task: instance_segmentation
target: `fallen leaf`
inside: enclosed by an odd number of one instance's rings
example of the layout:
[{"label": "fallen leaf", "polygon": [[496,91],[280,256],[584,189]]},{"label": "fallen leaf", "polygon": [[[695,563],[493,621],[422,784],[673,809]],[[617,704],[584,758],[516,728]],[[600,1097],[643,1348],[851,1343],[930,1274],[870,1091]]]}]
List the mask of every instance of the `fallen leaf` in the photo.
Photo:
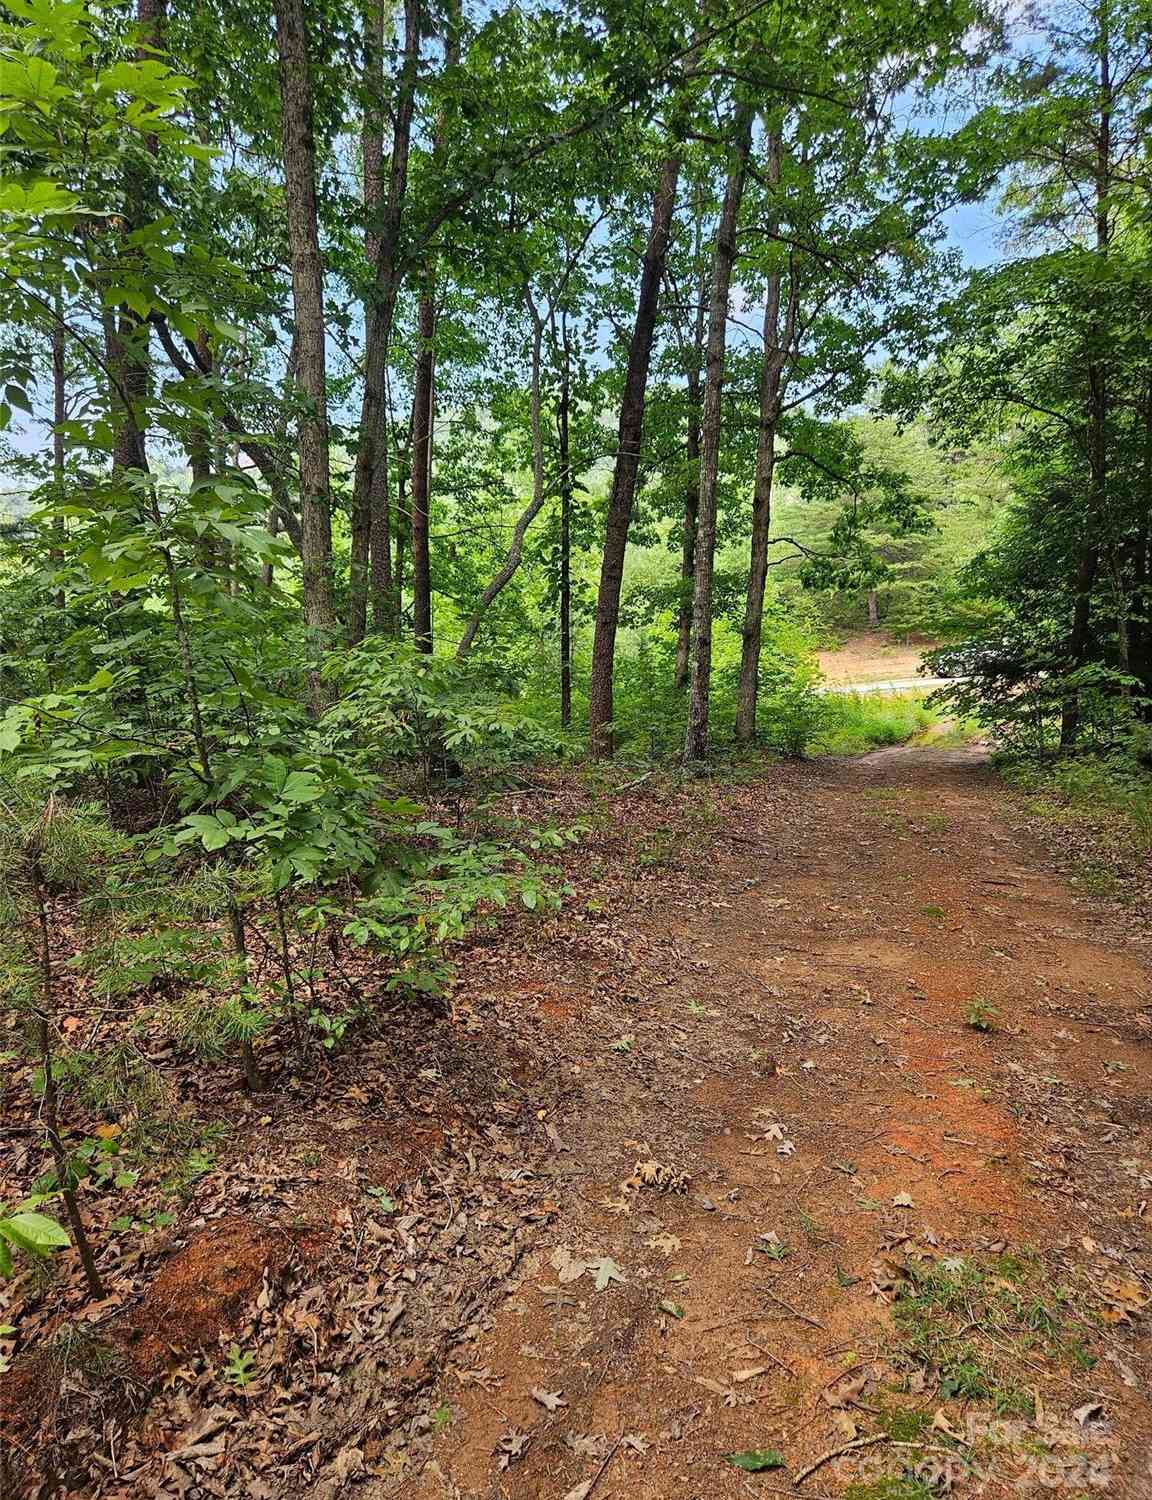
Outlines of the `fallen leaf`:
[{"label": "fallen leaf", "polygon": [[726,1398],[730,1393],[730,1388],[708,1377],[696,1376],[694,1378],[695,1382],[714,1394]]},{"label": "fallen leaf", "polygon": [[543,1406],[550,1413],[564,1407],[568,1404],[559,1392],[549,1392],[539,1387],[533,1387],[530,1393],[533,1399]]},{"label": "fallen leaf", "polygon": [[895,1207],[911,1209],[915,1207],[915,1202],[906,1190],[894,1196],[892,1202]]},{"label": "fallen leaf", "polygon": [[832,1424],[836,1434],[849,1442],[856,1437],[859,1429],[856,1422],[848,1412],[843,1410],[837,1410],[832,1413]]},{"label": "fallen leaf", "polygon": [[621,1268],[611,1257],[603,1256],[588,1262],[587,1270],[593,1275],[595,1287],[598,1292],[603,1292],[609,1285],[613,1281],[624,1283],[626,1279]]},{"label": "fallen leaf", "polygon": [[1074,1419],[1082,1428],[1092,1420],[1100,1418],[1103,1413],[1103,1404],[1099,1402],[1089,1402],[1071,1412]]},{"label": "fallen leaf", "polygon": [[766,1450],[746,1450],[741,1452],[725,1455],[726,1461],[738,1468],[750,1472],[761,1472],[786,1467],[785,1459],[779,1451],[772,1449]]},{"label": "fallen leaf", "polygon": [[771,1371],[772,1366],[754,1366],[732,1372],[732,1379],[738,1383],[745,1383]]},{"label": "fallen leaf", "polygon": [[502,1470],[507,1469],[510,1464],[522,1458],[531,1440],[531,1434],[514,1430],[500,1437],[493,1451],[498,1458],[498,1467]]},{"label": "fallen leaf", "polygon": [[575,1258],[566,1247],[560,1246],[555,1249],[551,1257],[551,1265],[557,1270],[558,1280],[562,1283],[567,1283],[578,1279],[588,1268],[588,1262]]},{"label": "fallen leaf", "polygon": [[685,1315],[684,1309],[681,1305],[670,1299],[665,1299],[660,1302],[658,1309],[677,1319],[682,1319]]},{"label": "fallen leaf", "polygon": [[834,1409],[846,1407],[857,1399],[864,1391],[871,1377],[871,1371],[865,1371],[850,1379],[842,1379],[823,1389],[822,1396],[827,1405]]}]

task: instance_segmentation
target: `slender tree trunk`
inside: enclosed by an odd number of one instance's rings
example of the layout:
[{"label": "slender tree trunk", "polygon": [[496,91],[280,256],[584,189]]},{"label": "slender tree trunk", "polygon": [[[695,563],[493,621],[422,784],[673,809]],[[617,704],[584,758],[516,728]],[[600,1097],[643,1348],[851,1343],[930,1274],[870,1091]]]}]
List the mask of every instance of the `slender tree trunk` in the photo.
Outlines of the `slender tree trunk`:
[{"label": "slender tree trunk", "polygon": [[875,630],[879,628],[879,617],[878,594],[876,588],[870,588],[867,592],[866,601],[868,625],[870,629]]},{"label": "slender tree trunk", "polygon": [[691,351],[685,374],[687,399],[686,474],[684,487],[677,644],[673,685],[682,692],[688,685],[691,643],[692,601],[699,478],[699,451],[701,408],[701,381],[703,364],[709,278],[705,267],[701,264],[703,257],[704,215],[697,211],[693,262],[700,267],[693,315]]},{"label": "slender tree trunk", "polygon": [[[765,592],[767,577],[776,440],[784,364],[792,346],[797,308],[797,292],[794,275],[790,275],[788,304],[783,333],[780,326],[782,275],[777,271],[768,277],[762,333],[764,353],[761,368],[757,446],[754,475],[749,576],[744,620],[736,722],[736,741],[746,747],[755,741]],[[780,137],[770,132],[767,139],[767,179],[774,189],[780,181]],[[774,233],[779,227],[779,214],[774,210],[770,219]]]},{"label": "slender tree trunk", "polygon": [[669,155],[662,164],[659,183],[653,200],[649,234],[643,262],[619,419],[616,461],[608,511],[597,602],[589,697],[589,751],[595,758],[612,755],[614,656],[624,564],[641,452],[648,376],[655,333],[660,288],[669,245],[680,165],[679,155]]},{"label": "slender tree trunk", "polygon": [[571,355],[566,320],[562,314],[563,345],[557,417],[560,506],[559,569],[558,594],[560,662],[560,717],[562,728],[570,726],[572,709],[572,659],[571,528],[573,489],[570,448]]},{"label": "slender tree trunk", "polygon": [[[125,305],[120,307],[105,321],[105,329],[111,333],[107,349],[109,366],[116,378],[117,390],[112,407],[119,412],[113,452],[113,468],[145,471],[148,466],[143,410],[151,390],[150,322]],[[138,230],[154,217],[156,209],[156,186],[151,168],[139,160],[126,171],[125,186],[126,219],[129,230]],[[163,45],[167,0],[138,0],[136,18],[139,29],[139,42],[136,49],[137,61],[146,61]],[[155,157],[158,148],[155,136],[147,136],[144,141],[149,155]],[[125,257],[131,262],[135,253],[128,249]]]},{"label": "slender tree trunk", "polygon": [[[271,537],[276,538],[279,534],[281,522],[280,513],[276,506],[271,506],[267,512],[266,527]],[[271,588],[274,577],[274,567],[271,562],[267,562],[262,565],[261,571],[262,581],[265,588]]]},{"label": "slender tree trunk", "polygon": [[[194,484],[205,481],[211,476],[212,464],[211,439],[208,432],[202,428],[198,428],[188,437],[187,444],[190,471]],[[206,331],[202,328],[198,332],[196,342],[198,357],[197,363],[203,373],[212,374],[212,353]]]},{"label": "slender tree trunk", "polygon": [[403,611],[404,592],[406,585],[406,567],[410,529],[410,508],[408,498],[408,455],[404,455],[397,478],[397,499],[394,574],[394,596],[392,601],[395,615],[391,630],[392,635],[399,636]]},{"label": "slender tree trunk", "polygon": [[37,919],[41,999],[37,1014],[37,1032],[42,1078],[40,1114],[61,1187],[61,1195],[90,1293],[94,1298],[103,1299],[105,1291],[87,1235],[59,1126],[59,1111],[52,1042],[52,1027],[55,1010],[53,969],[45,883],[39,862],[39,853],[33,850],[28,861]]},{"label": "slender tree trunk", "polygon": [[712,604],[723,389],[729,293],[736,254],[736,228],[745,182],[751,142],[752,111],[747,105],[740,105],[733,123],[734,152],[717,229],[710,296],[701,433],[700,482],[694,574],[692,653],[688,720],[683,757],[686,766],[703,760],[708,752],[712,650]]},{"label": "slender tree trunk", "polygon": [[530,418],[533,456],[533,491],[531,500],[517,521],[511,542],[502,566],[485,589],[458,645],[457,658],[463,660],[470,652],[484,618],[492,604],[514,576],[522,560],[524,538],[530,525],[542,508],[546,497],[543,440],[541,379],[542,347],[545,324],[536,307],[530,289],[526,289],[525,297],[533,325],[531,368]]},{"label": "slender tree trunk", "polygon": [[[1091,481],[1087,530],[1077,570],[1072,624],[1067,643],[1069,669],[1074,671],[1086,663],[1091,636],[1091,596],[1099,569],[1100,553],[1098,538],[1107,521],[1109,395],[1105,352],[1103,319],[1090,323],[1091,354],[1088,373],[1089,393],[1089,427],[1088,440]],[[1109,197],[1111,187],[1112,91],[1109,24],[1106,7],[1109,0],[1101,0],[1097,39],[1100,110],[1096,134],[1095,201],[1095,251],[1102,261],[1107,259],[1110,238]],[[1079,691],[1073,688],[1061,704],[1060,749],[1072,749],[1079,735],[1081,708]]]},{"label": "slender tree trunk", "polygon": [[[372,290],[365,304],[365,367],[352,502],[352,560],[349,635],[353,641],[362,638],[367,622],[367,594],[371,596],[371,621],[375,631],[393,633],[398,613],[394,605],[389,513],[387,373],[388,353],[400,283],[399,236],[407,190],[411,134],[418,78],[421,22],[421,0],[405,0],[404,47],[395,107],[387,194],[381,204],[383,169],[383,115],[371,102],[366,110],[362,146],[366,219],[365,252],[373,274]],[[365,16],[365,76],[369,102],[382,86],[384,0],[370,0]]]},{"label": "slender tree trunk", "polygon": [[[437,265],[434,257],[428,261],[418,312],[419,347],[416,364],[410,454],[410,543],[413,603],[413,632],[416,648],[429,654],[434,650],[430,522],[435,406]],[[444,23],[444,69],[453,70],[459,59],[461,12],[460,0],[446,0]],[[444,152],[443,115],[437,121],[433,142],[433,163],[438,162]]]},{"label": "slender tree trunk", "polygon": [[[361,134],[362,191],[365,218],[364,245],[366,264],[374,270],[380,251],[379,219],[382,196],[384,149],[384,123],[381,106],[385,17],[382,0],[368,0],[362,13],[364,110]],[[369,491],[373,473],[367,473],[359,484],[360,464],[358,460],[350,517],[348,636],[350,644],[357,644],[366,633],[370,587],[370,554],[372,515]],[[373,390],[374,397],[379,394],[379,411],[374,400],[368,419],[376,424],[375,442],[383,445],[383,465],[386,474],[386,407],[383,391]],[[365,298],[365,327],[372,319],[372,298]],[[369,469],[380,463],[380,458],[373,452]]]},{"label": "slender tree trunk", "polygon": [[412,416],[410,502],[414,642],[419,650],[430,653],[433,649],[433,631],[429,517],[434,400],[436,316],[433,281],[421,295],[418,316],[419,348],[416,361]]},{"label": "slender tree trunk", "polygon": [[[324,272],[318,236],[313,100],[304,0],[276,0],[276,14],[288,241],[292,272],[297,391],[303,407],[298,424],[303,609],[306,623],[322,646],[331,646],[335,617],[333,602],[331,509],[325,343]],[[326,693],[317,673],[312,678],[313,709],[319,713],[326,704]]]},{"label": "slender tree trunk", "polygon": [[[1143,697],[1148,697],[1152,684],[1152,632],[1149,617],[1150,569],[1152,542],[1152,383],[1145,392],[1143,419],[1143,502],[1140,512],[1140,520],[1132,546],[1131,572],[1132,576],[1130,638],[1133,671],[1140,683]],[[1141,709],[1142,717],[1148,717],[1148,709]]]},{"label": "slender tree trunk", "polygon": [[[65,349],[65,333],[62,298],[58,293],[55,299],[55,319],[52,332],[51,353],[53,396],[52,469],[56,500],[60,501],[64,495],[66,460],[66,450],[63,425],[67,417],[67,395]],[[58,515],[53,522],[54,540],[51,555],[53,562],[60,563],[63,557],[63,545],[66,534],[66,523],[63,515]],[[57,608],[63,609],[65,604],[64,590],[58,589],[55,595]]]}]

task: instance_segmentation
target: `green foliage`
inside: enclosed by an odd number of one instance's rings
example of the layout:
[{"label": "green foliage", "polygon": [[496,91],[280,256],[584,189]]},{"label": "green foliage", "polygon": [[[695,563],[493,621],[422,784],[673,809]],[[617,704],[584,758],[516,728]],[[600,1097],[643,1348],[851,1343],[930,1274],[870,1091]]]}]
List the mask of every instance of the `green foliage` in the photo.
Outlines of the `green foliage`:
[{"label": "green foliage", "polygon": [[353,744],[382,758],[416,762],[427,781],[450,770],[452,761],[460,768],[489,769],[557,749],[557,739],[510,698],[508,679],[483,662],[428,654],[411,647],[374,638],[347,652],[330,654],[324,668],[326,678],[343,689],[341,700],[325,717],[322,727],[335,745]]},{"label": "green foliage", "polygon": [[822,716],[813,739],[816,748],[826,753],[849,754],[903,744],[930,729],[938,720],[938,714],[922,695],[902,694],[897,695],[844,693],[827,695],[822,701]]},{"label": "green foliage", "polygon": [[245,1389],[255,1380],[255,1355],[250,1351],[246,1351],[233,1342],[229,1347],[227,1360],[222,1371],[223,1377],[227,1382],[236,1386],[240,1389]]},{"label": "green foliage", "polygon": [[985,1033],[993,1032],[999,1013],[997,1007],[981,999],[974,999],[967,1008],[965,1015],[966,1024],[973,1029]]},{"label": "green foliage", "polygon": [[0,1212],[0,1276],[12,1276],[14,1268],[13,1250],[43,1260],[49,1258],[54,1250],[67,1247],[71,1242],[68,1235],[55,1220],[32,1209],[20,1209],[9,1213]]}]

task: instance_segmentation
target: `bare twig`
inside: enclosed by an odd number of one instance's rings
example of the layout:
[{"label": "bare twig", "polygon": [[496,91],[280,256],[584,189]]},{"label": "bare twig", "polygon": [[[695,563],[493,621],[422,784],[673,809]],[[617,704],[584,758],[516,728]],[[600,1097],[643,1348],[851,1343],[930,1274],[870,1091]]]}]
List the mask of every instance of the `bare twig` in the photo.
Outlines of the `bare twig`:
[{"label": "bare twig", "polygon": [[828,1450],[794,1476],[793,1483],[797,1487],[809,1476],[830,1461],[851,1452],[869,1447],[889,1440],[888,1434],[882,1433],[863,1438],[859,1438],[837,1448]]}]

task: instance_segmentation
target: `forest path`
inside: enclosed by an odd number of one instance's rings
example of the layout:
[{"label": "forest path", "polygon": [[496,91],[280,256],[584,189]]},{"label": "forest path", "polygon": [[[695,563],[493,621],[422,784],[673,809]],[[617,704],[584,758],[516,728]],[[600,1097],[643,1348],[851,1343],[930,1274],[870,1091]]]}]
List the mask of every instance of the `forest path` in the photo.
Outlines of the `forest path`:
[{"label": "forest path", "polygon": [[[1143,1201],[1152,1185],[1152,1099],[1147,1088],[1152,1008],[1147,936],[1062,880],[977,749],[924,746],[767,773],[757,784],[712,789],[706,851],[680,845],[646,879],[649,898],[616,924],[648,980],[583,989],[576,954],[556,953],[525,1000],[552,1031],[557,1069],[571,1076],[581,1107],[552,1128],[555,1213],[498,1309],[440,1383],[451,1417],[421,1472],[382,1494],[524,1500],[717,1500],[753,1494],[921,1500],[909,1472],[955,1480],[959,1494],[1152,1495],[1150,1351],[1142,1332],[1149,1274]],[[637,1161],[691,1177],[683,1193],[627,1182]],[[776,1449],[785,1467],[749,1475],[724,1455]],[[856,1438],[872,1440],[794,1484],[807,1464]]]}]

